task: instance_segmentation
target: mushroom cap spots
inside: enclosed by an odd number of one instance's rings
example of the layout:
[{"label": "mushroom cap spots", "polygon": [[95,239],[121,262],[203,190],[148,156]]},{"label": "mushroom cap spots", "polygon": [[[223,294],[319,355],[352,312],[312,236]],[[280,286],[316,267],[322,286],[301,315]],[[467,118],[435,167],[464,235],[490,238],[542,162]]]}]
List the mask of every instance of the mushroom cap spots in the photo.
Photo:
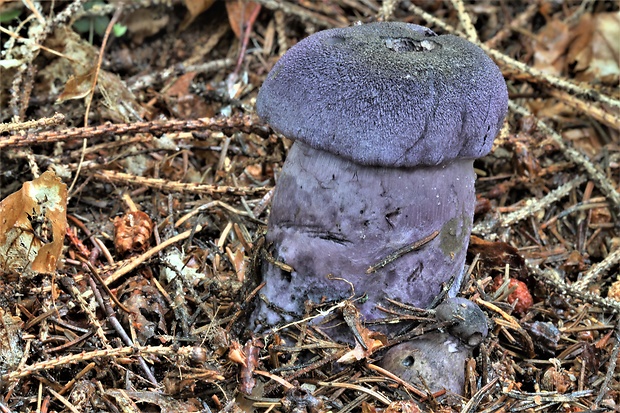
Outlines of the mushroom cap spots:
[{"label": "mushroom cap spots", "polygon": [[292,139],[297,139],[316,149],[325,150],[360,164],[399,167],[442,164],[458,157],[477,158],[487,154],[506,114],[508,97],[505,82],[497,66],[478,46],[453,35],[437,35],[429,29],[416,25],[398,22],[382,22],[321,31],[301,41],[289,50],[276,64],[261,87],[256,104],[258,115],[277,131]]}]

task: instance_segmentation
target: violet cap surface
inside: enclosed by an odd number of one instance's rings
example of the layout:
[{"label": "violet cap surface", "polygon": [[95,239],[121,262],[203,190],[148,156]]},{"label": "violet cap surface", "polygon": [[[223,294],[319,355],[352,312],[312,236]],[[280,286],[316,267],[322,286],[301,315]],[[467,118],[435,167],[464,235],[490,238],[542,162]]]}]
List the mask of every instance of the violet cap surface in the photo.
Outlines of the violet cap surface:
[{"label": "violet cap surface", "polygon": [[429,29],[417,25],[397,22],[384,22],[321,31],[297,43],[276,64],[261,87],[256,104],[258,115],[277,131],[289,138],[299,140],[316,149],[324,150],[364,165],[388,165],[392,167],[439,164],[455,158],[477,158],[488,154],[507,111],[507,89],[501,73],[496,65],[478,46],[453,35],[437,35]]}]

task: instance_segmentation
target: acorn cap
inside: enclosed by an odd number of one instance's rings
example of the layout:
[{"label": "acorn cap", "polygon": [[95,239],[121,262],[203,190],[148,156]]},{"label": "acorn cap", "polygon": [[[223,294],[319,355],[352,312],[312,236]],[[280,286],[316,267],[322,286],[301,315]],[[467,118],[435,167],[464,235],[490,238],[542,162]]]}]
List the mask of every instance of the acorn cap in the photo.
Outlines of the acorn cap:
[{"label": "acorn cap", "polygon": [[442,164],[456,158],[477,158],[487,154],[507,112],[507,88],[501,73],[495,64],[478,46],[453,35],[437,35],[429,29],[417,25],[398,22],[382,22],[321,31],[302,40],[281,57],[267,77],[259,92],[256,104],[258,115],[274,129],[289,138],[299,140],[316,149],[327,151],[360,164],[399,167]]}]

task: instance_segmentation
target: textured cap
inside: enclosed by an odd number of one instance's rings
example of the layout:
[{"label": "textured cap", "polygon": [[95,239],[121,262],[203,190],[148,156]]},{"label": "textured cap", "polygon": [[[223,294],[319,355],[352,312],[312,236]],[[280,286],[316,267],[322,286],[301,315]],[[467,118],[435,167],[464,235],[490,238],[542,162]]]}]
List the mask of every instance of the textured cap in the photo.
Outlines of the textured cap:
[{"label": "textured cap", "polygon": [[453,35],[437,35],[429,29],[416,25],[397,22],[383,22],[322,31],[308,37],[291,48],[277,63],[267,77],[259,92],[256,104],[258,115],[277,131],[290,138],[300,140],[314,148],[327,151],[361,164],[399,167],[421,165],[436,165],[458,157],[477,158],[487,154],[506,114],[508,97],[505,82],[497,66],[478,46]]}]

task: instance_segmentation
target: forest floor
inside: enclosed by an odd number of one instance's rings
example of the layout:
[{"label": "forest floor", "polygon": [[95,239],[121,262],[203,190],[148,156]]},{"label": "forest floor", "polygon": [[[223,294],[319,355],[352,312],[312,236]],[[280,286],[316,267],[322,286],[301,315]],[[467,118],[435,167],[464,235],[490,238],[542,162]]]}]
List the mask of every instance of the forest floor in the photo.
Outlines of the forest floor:
[{"label": "forest floor", "polygon": [[[620,295],[618,230],[620,159],[620,14],[618,1],[452,0],[379,1],[375,0],[139,1],[0,1],[0,258],[0,412],[7,412],[350,411],[377,412],[591,412],[620,411],[619,326]],[[270,69],[285,51],[315,31],[385,20],[415,23],[477,42],[500,68],[508,84],[510,103],[506,122],[489,155],[475,162],[477,206],[462,295],[476,301],[489,317],[490,335],[467,362],[465,394],[431,393],[422,386],[403,383],[376,369],[386,345],[352,364],[336,363],[351,348],[322,338],[305,321],[280,334],[252,337],[246,328],[250,304],[260,293],[254,278],[273,188],[291,142],[274,133],[253,113],[257,92]],[[431,330],[436,321],[431,315],[416,318],[411,328]],[[394,308],[404,318],[416,313]],[[31,192],[19,189],[32,180]]]}]

